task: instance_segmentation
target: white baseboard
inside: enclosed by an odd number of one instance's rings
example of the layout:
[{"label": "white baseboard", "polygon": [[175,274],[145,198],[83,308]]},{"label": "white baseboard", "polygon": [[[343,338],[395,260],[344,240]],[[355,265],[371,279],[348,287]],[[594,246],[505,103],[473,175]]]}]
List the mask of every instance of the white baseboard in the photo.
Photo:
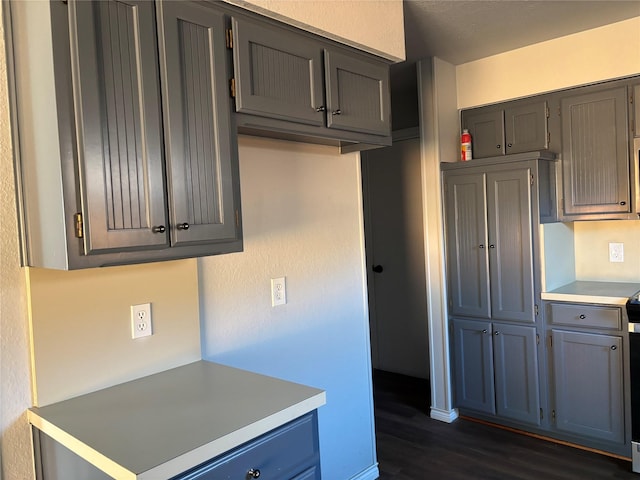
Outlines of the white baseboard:
[{"label": "white baseboard", "polygon": [[375,480],[379,478],[379,473],[378,464],[376,463],[355,476],[351,477],[351,480]]},{"label": "white baseboard", "polygon": [[430,417],[436,420],[443,421],[441,422],[451,423],[457,419],[459,415],[458,409],[447,410],[437,409],[432,407],[430,411]]}]

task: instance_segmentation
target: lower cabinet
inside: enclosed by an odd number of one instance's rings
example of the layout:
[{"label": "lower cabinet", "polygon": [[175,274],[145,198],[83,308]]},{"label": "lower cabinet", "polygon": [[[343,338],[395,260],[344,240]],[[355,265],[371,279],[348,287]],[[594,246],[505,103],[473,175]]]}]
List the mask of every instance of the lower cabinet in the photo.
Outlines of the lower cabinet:
[{"label": "lower cabinet", "polygon": [[320,480],[319,450],[317,428],[317,417],[315,413],[310,413],[258,438],[204,464],[170,480],[196,480],[243,479],[260,478],[266,480]]},{"label": "lower cabinet", "polygon": [[554,411],[555,415],[555,427],[560,431],[610,442],[623,443],[625,439],[623,381],[623,355],[622,340],[621,336],[559,330],[552,330]]},{"label": "lower cabinet", "polygon": [[537,335],[535,327],[483,321],[478,320],[453,319],[455,384],[456,388],[456,403],[458,407],[477,411],[535,425],[540,425],[540,400],[537,351]]}]

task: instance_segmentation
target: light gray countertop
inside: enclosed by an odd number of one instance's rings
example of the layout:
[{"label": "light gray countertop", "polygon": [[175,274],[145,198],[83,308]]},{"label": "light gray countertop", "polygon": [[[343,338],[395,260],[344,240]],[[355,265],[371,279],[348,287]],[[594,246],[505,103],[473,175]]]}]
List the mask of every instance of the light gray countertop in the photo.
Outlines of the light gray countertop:
[{"label": "light gray countertop", "polygon": [[640,283],[609,282],[591,281],[576,281],[550,291],[542,293],[541,298],[547,300],[587,303],[617,305],[625,305],[628,299],[634,294],[640,290]]},{"label": "light gray countertop", "polygon": [[316,409],[326,402],[325,391],[205,361],[199,361],[187,365],[50,405],[30,409],[28,415],[30,423],[112,477],[120,479],[152,479],[169,478]]}]

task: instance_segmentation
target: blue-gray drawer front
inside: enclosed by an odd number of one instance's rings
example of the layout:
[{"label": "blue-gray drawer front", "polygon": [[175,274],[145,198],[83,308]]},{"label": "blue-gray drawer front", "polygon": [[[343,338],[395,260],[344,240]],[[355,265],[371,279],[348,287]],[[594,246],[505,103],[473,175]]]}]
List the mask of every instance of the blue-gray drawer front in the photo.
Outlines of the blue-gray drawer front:
[{"label": "blue-gray drawer front", "polygon": [[289,480],[301,476],[305,480],[320,480],[319,455],[316,412],[312,412],[208,462],[186,473],[173,478],[173,480],[245,480],[252,477],[247,473],[252,469],[260,471],[259,479],[264,480]]}]

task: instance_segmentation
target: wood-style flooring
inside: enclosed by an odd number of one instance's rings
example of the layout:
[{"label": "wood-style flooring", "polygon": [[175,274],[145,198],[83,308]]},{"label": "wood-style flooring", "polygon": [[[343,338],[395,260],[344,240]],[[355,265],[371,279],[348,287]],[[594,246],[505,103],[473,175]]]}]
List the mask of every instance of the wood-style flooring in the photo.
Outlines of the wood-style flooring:
[{"label": "wood-style flooring", "polygon": [[380,473],[380,480],[421,480],[425,479],[462,480],[476,479],[489,480],[578,480],[621,479],[640,480],[640,474],[632,474],[630,462],[482,424],[461,418],[450,424],[434,420],[429,417],[429,386],[427,381],[381,371],[374,371],[374,392],[377,450]]}]

